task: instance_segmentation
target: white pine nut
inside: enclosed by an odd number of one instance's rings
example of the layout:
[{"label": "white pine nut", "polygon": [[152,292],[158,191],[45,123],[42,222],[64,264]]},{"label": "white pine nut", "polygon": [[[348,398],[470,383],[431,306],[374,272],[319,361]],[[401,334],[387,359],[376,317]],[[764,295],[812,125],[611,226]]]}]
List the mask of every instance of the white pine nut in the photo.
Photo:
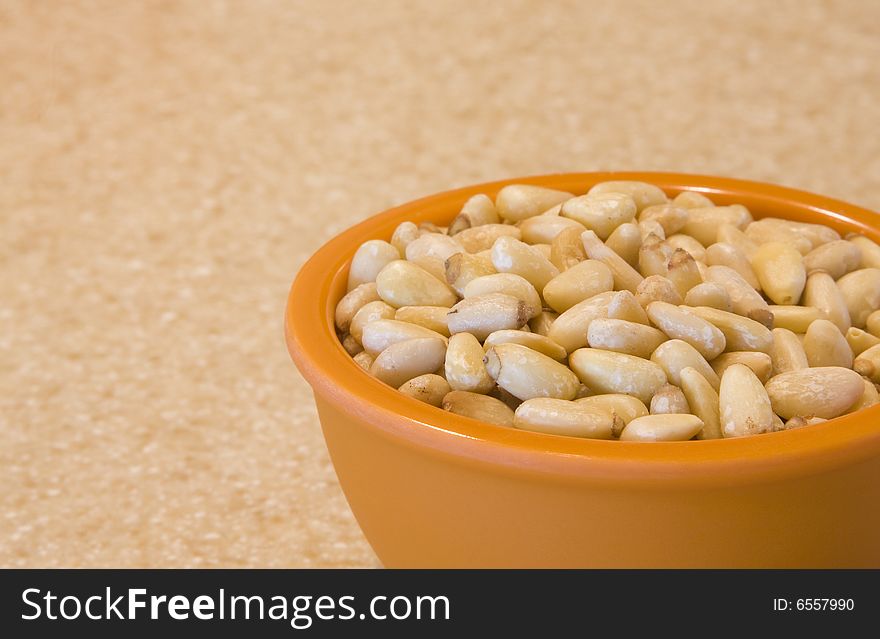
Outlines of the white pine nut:
[{"label": "white pine nut", "polygon": [[682,234],[674,234],[666,238],[666,244],[675,249],[681,249],[686,251],[698,262],[706,262],[706,248],[692,237]]},{"label": "white pine nut", "polygon": [[681,297],[671,281],[666,277],[659,275],[652,275],[644,279],[637,288],[636,294],[636,298],[640,305],[645,308],[651,303],[655,301],[661,301],[678,305],[682,303]]},{"label": "white pine nut", "polygon": [[851,368],[853,364],[853,353],[846,339],[831,321],[820,319],[813,322],[809,327],[804,337],[803,348],[810,367],[839,366]]},{"label": "white pine nut", "polygon": [[640,273],[646,277],[658,275],[666,277],[668,273],[668,263],[675,249],[661,240],[655,235],[651,233],[639,249],[638,266]]},{"label": "white pine nut", "polygon": [[880,308],[880,268],[867,268],[853,271],[841,277],[836,284],[847,306],[852,325],[864,329],[869,315]]},{"label": "white pine nut", "polygon": [[489,375],[483,362],[484,350],[477,338],[469,333],[458,333],[450,338],[446,352],[444,368],[446,380],[452,390],[460,390],[485,394],[492,390],[495,384],[493,379]]},{"label": "white pine nut", "polygon": [[880,383],[880,345],[870,347],[858,355],[854,360],[853,368],[859,374],[868,377],[873,383]]},{"label": "white pine nut", "polygon": [[587,333],[591,320],[601,317],[607,317],[609,304],[614,295],[614,292],[604,292],[578,303],[561,314],[553,321],[547,333],[548,337],[565,348],[566,352],[571,353],[577,349],[587,345]]},{"label": "white pine nut", "polygon": [[374,357],[392,345],[404,341],[422,338],[437,338],[442,340],[445,345],[446,338],[436,332],[418,325],[392,319],[377,319],[363,326],[361,341],[364,349]]},{"label": "white pine nut", "polygon": [[753,218],[746,207],[739,205],[724,206],[701,208],[692,208],[688,210],[688,220],[682,229],[682,233],[692,237],[705,247],[718,242],[717,235],[719,226],[727,223],[744,230]]},{"label": "white pine nut", "polygon": [[350,334],[359,342],[361,342],[363,329],[370,322],[381,319],[395,319],[396,310],[381,300],[377,300],[366,304],[357,311],[351,321],[349,329]]},{"label": "white pine nut", "polygon": [[[637,267],[638,263],[638,253],[642,242],[639,227],[635,224],[631,222],[622,224],[616,228],[606,240],[605,245],[619,255],[632,267]],[[583,251],[580,241],[580,236],[578,236],[578,243]]]},{"label": "white pine nut", "polygon": [[468,199],[463,206],[460,212],[449,226],[449,235],[453,236],[460,232],[469,228],[480,226],[487,224],[494,224],[500,222],[500,218],[491,199],[485,194],[477,194]]},{"label": "white pine nut", "polygon": [[624,290],[615,292],[609,300],[607,314],[610,319],[618,319],[645,325],[651,324],[647,314],[634,295],[628,291]]},{"label": "white pine nut", "polygon": [[498,193],[495,202],[496,209],[501,217],[510,222],[517,222],[545,212],[552,207],[574,197],[571,193],[556,190],[538,186],[521,184],[514,184],[503,187]]},{"label": "white pine nut", "polygon": [[688,291],[697,286],[703,283],[701,274],[694,258],[685,249],[675,249],[671,257],[668,262],[667,269],[668,271],[666,277],[671,281],[682,298],[686,297]]},{"label": "white pine nut", "polygon": [[595,184],[587,193],[593,195],[610,193],[627,195],[633,199],[639,212],[650,206],[664,204],[668,202],[668,198],[664,192],[658,186],[647,183],[638,181],[608,181]]},{"label": "white pine nut", "polygon": [[569,228],[560,232],[551,243],[551,249],[550,262],[562,273],[587,258],[580,237],[581,232],[574,228]]},{"label": "white pine nut", "polygon": [[766,218],[749,225],[745,230],[746,237],[759,246],[769,242],[776,242],[785,244],[791,246],[803,255],[808,254],[814,247],[810,240],[794,229],[786,227],[772,226],[762,225]]},{"label": "white pine nut", "polygon": [[685,225],[688,219],[688,209],[672,204],[666,204],[654,205],[647,207],[640,212],[638,217],[639,221],[653,220],[659,223],[663,229],[666,238],[679,232]]},{"label": "white pine nut", "polygon": [[772,327],[773,318],[768,305],[757,291],[753,288],[734,270],[725,266],[718,265],[708,267],[706,274],[707,281],[714,282],[726,290],[731,300],[733,312],[758,322],[768,328]]},{"label": "white pine nut", "polygon": [[773,367],[772,358],[767,353],[752,351],[741,351],[739,352],[723,353],[710,362],[713,369],[719,377],[722,377],[725,370],[732,364],[741,364],[749,367],[762,383],[766,383],[773,374]]},{"label": "white pine nut", "polygon": [[399,308],[394,315],[394,319],[419,325],[434,331],[446,337],[450,335],[447,322],[447,316],[450,308],[435,306],[408,306]]},{"label": "white pine nut", "polygon": [[487,351],[496,345],[508,343],[520,344],[559,361],[565,360],[568,354],[563,347],[544,335],[520,330],[500,330],[492,333],[485,339],[482,350]]},{"label": "white pine nut", "polygon": [[650,408],[650,414],[686,414],[691,412],[688,402],[683,392],[679,387],[669,384],[663,384],[657,391],[651,399]]},{"label": "white pine nut", "polygon": [[703,422],[699,417],[689,414],[660,414],[636,418],[626,425],[620,436],[621,441],[657,442],[686,441],[697,435],[704,426]]},{"label": "white pine nut", "polygon": [[764,386],[750,368],[741,364],[734,364],[726,369],[721,379],[719,394],[719,407],[723,437],[737,437],[763,433],[772,429],[774,420],[770,399]]},{"label": "white pine nut", "polygon": [[504,224],[487,224],[463,230],[456,234],[454,238],[468,253],[478,253],[482,251],[491,249],[497,239],[501,237],[511,237],[515,239],[520,239],[521,235],[520,229],[516,226]]},{"label": "white pine nut", "polygon": [[809,416],[796,416],[789,419],[784,423],[783,428],[778,430],[790,430],[824,422],[828,420],[819,417]]},{"label": "white pine nut", "polygon": [[717,242],[733,246],[748,259],[752,257],[759,245],[751,239],[739,228],[732,224],[725,223],[718,226]]},{"label": "white pine nut", "polygon": [[338,303],[335,310],[335,323],[338,329],[343,332],[348,332],[352,320],[357,311],[366,304],[380,299],[375,282],[369,282],[361,285],[345,294]]},{"label": "white pine nut", "polygon": [[697,208],[713,207],[714,203],[707,196],[695,191],[682,191],[672,201],[675,205],[686,209]]},{"label": "white pine nut", "polygon": [[418,238],[407,245],[405,255],[406,259],[412,262],[417,262],[423,258],[434,258],[443,263],[450,257],[455,254],[464,252],[464,248],[453,238],[444,234],[434,233],[425,233]]},{"label": "white pine nut", "polygon": [[417,338],[391,344],[376,356],[370,369],[370,374],[386,384],[396,388],[415,377],[433,372],[443,365],[446,351],[446,341],[438,338]]},{"label": "white pine nut", "polygon": [[504,329],[516,329],[526,324],[532,312],[531,307],[521,300],[512,296],[500,293],[490,293],[483,295],[466,298],[454,305],[447,315],[447,323],[450,334],[466,332],[473,334],[477,339],[482,341],[492,332]]},{"label": "white pine nut", "polygon": [[445,283],[419,266],[404,260],[396,260],[386,265],[379,273],[376,280],[377,291],[383,301],[397,308],[404,306],[443,306],[450,307],[456,302],[457,298],[453,291]]},{"label": "white pine nut", "polygon": [[485,355],[486,370],[499,386],[519,399],[526,400],[538,397],[550,397],[569,400],[574,399],[578,391],[580,383],[576,375],[566,366],[543,354],[521,345],[512,343],[505,343],[490,348]]},{"label": "white pine nut", "polygon": [[805,306],[817,308],[825,318],[833,322],[843,334],[852,325],[846,302],[839,288],[828,273],[817,271],[810,274],[807,278],[805,287],[801,302]]},{"label": "white pine nut", "polygon": [[754,289],[760,291],[761,285],[746,254],[741,251],[734,245],[719,242],[711,245],[706,250],[706,263],[710,266],[725,266],[734,270]]},{"label": "white pine nut", "polygon": [[401,258],[400,253],[396,247],[389,243],[381,240],[370,240],[365,242],[357,249],[351,263],[348,280],[348,292],[362,284],[375,281],[378,274],[386,264]]},{"label": "white pine nut", "polygon": [[695,368],[716,390],[720,384],[720,379],[704,357],[692,345],[680,340],[669,340],[660,345],[651,356],[651,360],[662,368],[669,382],[677,386],[681,386],[680,371],[687,367]]},{"label": "white pine nut", "polygon": [[499,237],[492,246],[492,263],[500,273],[513,273],[519,275],[529,281],[538,291],[542,291],[548,282],[559,274],[559,270],[539,251],[528,245],[511,237]]},{"label": "white pine nut", "polygon": [[726,351],[754,351],[769,352],[772,341],[772,334],[764,325],[754,320],[732,313],[709,307],[680,307],[683,309],[709,322],[718,328],[724,335],[726,343]]},{"label": "white pine nut", "polygon": [[606,265],[596,260],[589,259],[580,262],[559,274],[547,283],[542,292],[543,297],[547,304],[556,311],[562,313],[578,303],[600,293],[612,290],[614,282],[612,274]]},{"label": "white pine nut", "polygon": [[587,334],[587,341],[590,347],[629,354],[644,358],[649,358],[651,354],[667,337],[661,331],[649,326],[624,320],[605,318],[597,318],[590,322]]},{"label": "white pine nut", "polygon": [[709,282],[705,282],[695,286],[688,291],[684,300],[684,304],[691,307],[698,306],[706,306],[729,312],[732,311],[731,301],[726,289],[714,283]]},{"label": "white pine nut", "polygon": [[586,229],[582,224],[572,219],[556,215],[548,215],[545,214],[530,218],[518,223],[521,233],[521,240],[531,245],[540,244],[550,244],[563,230],[573,229],[581,233]]},{"label": "white pine nut", "polygon": [[465,288],[469,282],[481,276],[493,274],[497,272],[490,260],[476,254],[458,253],[447,259],[445,263],[445,281],[459,296],[463,296]]},{"label": "white pine nut", "polygon": [[633,395],[647,404],[658,388],[667,382],[666,375],[661,367],[654,362],[630,355],[611,351],[589,348],[581,348],[570,354],[569,363],[571,368],[588,388],[597,393],[620,393]]},{"label": "white pine nut", "polygon": [[596,439],[610,439],[612,435],[613,416],[608,412],[594,409],[584,404],[561,399],[545,398],[534,398],[525,401],[517,407],[515,412],[514,427],[544,433]]},{"label": "white pine nut", "polygon": [[825,271],[836,280],[849,272],[859,268],[861,261],[861,252],[855,244],[845,240],[837,240],[817,247],[807,254],[803,259],[807,273],[819,270]]},{"label": "white pine nut", "polygon": [[447,380],[440,376],[435,374],[425,374],[413,378],[401,385],[398,390],[402,393],[413,398],[436,407],[441,407],[443,399],[451,390]]},{"label": "white pine nut", "polygon": [[485,395],[463,391],[451,391],[444,397],[441,405],[444,410],[483,422],[505,426],[514,426],[514,411],[499,399]]},{"label": "white pine nut", "polygon": [[863,330],[852,327],[846,333],[845,338],[852,351],[854,357],[860,354],[873,346],[880,344],[880,338],[870,333]]},{"label": "white pine nut", "polygon": [[814,416],[831,419],[844,413],[861,397],[864,391],[863,380],[857,372],[841,367],[818,367],[788,371],[775,376],[767,382],[766,389],[771,401],[774,412],[784,419],[789,419],[796,416]]},{"label": "white pine nut", "polygon": [[778,375],[785,372],[807,368],[810,366],[804,349],[800,339],[792,331],[782,328],[777,328],[772,330],[773,340],[769,353],[771,358],[773,375]]},{"label": "white pine nut", "polygon": [[[768,241],[785,241],[773,238],[774,235],[791,235],[805,239],[809,245],[807,251],[800,251],[804,254],[823,244],[841,239],[839,234],[829,227],[817,224],[805,223],[773,217],[767,217],[750,224],[746,231],[752,239],[762,244]],[[757,239],[752,235],[769,238],[763,241]]]},{"label": "white pine nut", "polygon": [[560,211],[561,216],[575,220],[586,228],[595,232],[599,238],[603,240],[607,239],[616,228],[622,224],[632,222],[636,214],[636,205],[633,199],[627,195],[618,193],[605,193],[593,195],[590,194],[572,198],[563,204]]},{"label": "white pine nut", "polygon": [[856,234],[847,236],[847,240],[859,248],[861,256],[859,268],[880,268],[880,247],[877,243],[866,237]]},{"label": "white pine nut", "polygon": [[722,437],[720,424],[719,401],[719,396],[717,391],[697,369],[688,366],[680,370],[679,375],[682,389],[691,412],[702,420],[704,425],[702,430],[697,434],[698,439],[718,439]]},{"label": "white pine nut", "polygon": [[417,225],[409,221],[405,221],[398,225],[392,235],[390,242],[398,251],[401,259],[405,254],[405,250],[409,243],[420,237],[421,233]]},{"label": "white pine nut", "polygon": [[663,302],[652,302],[646,309],[648,316],[652,323],[670,338],[681,340],[691,345],[707,360],[711,360],[723,352],[726,346],[726,340],[722,331],[711,323],[677,306]]},{"label": "white pine nut", "polygon": [[632,267],[621,257],[602,243],[594,231],[589,230],[582,233],[581,238],[587,257],[603,262],[612,272],[616,289],[629,291],[635,293],[643,278],[641,274]]},{"label": "white pine nut", "polygon": [[524,278],[513,273],[497,273],[476,278],[466,285],[463,291],[463,298],[468,299],[496,293],[507,295],[520,300],[527,306],[527,313],[529,319],[538,315],[542,309],[542,303],[538,293],[530,282]]},{"label": "white pine nut", "polygon": [[774,303],[781,305],[792,305],[799,303],[806,281],[806,272],[801,254],[797,250],[786,244],[774,242],[769,242],[761,245],[752,257],[752,265],[764,292]]},{"label": "white pine nut", "polygon": [[576,399],[576,403],[587,406],[593,411],[604,411],[610,413],[613,419],[612,432],[613,437],[619,437],[624,426],[634,419],[649,414],[647,407],[638,398],[624,394],[602,394]]}]

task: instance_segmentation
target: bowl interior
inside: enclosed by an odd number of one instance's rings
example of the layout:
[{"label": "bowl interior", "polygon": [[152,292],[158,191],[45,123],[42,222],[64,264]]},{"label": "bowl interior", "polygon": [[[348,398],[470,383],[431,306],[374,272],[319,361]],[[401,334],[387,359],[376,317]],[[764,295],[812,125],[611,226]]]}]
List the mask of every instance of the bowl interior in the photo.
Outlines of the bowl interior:
[{"label": "bowl interior", "polygon": [[343,406],[369,426],[412,446],[429,446],[444,453],[508,465],[521,465],[535,471],[606,477],[612,466],[618,476],[622,467],[635,478],[647,476],[669,479],[700,474],[711,480],[725,474],[725,468],[742,478],[785,474],[795,468],[802,472],[817,471],[837,464],[870,457],[880,452],[880,406],[800,429],[744,438],[686,442],[647,443],[593,440],[537,433],[493,425],[455,415],[405,396],[368,375],[351,358],[335,336],[334,307],[345,291],[350,260],[359,245],[369,239],[388,239],[400,221],[448,223],[468,198],[480,192],[492,197],[507,183],[535,184],[582,194],[597,182],[615,179],[645,181],[658,185],[672,197],[683,190],[701,191],[719,205],[738,203],[746,205],[756,218],[771,216],[825,224],[844,234],[855,230],[880,243],[880,217],[869,210],[823,196],[767,184],[719,177],[666,173],[574,173],[509,179],[445,192],[399,206],[357,224],[329,241],[303,266],[291,289],[285,320],[286,339],[294,361],[315,392]]}]

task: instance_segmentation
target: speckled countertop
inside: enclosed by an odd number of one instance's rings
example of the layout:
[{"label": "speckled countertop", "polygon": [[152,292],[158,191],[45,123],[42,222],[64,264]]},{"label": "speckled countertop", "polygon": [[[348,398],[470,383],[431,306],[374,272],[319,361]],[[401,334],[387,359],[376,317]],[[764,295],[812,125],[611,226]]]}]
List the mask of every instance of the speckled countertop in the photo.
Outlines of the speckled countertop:
[{"label": "speckled countertop", "polygon": [[548,2],[511,0],[481,7],[465,1],[242,2],[34,2],[2,0],[0,4],[0,489],[0,566],[377,566],[338,488],[320,433],[309,389],[292,366],[282,342],[281,319],[287,289],[298,267],[320,244],[345,227],[394,203],[464,184],[510,176],[570,170],[647,169],[714,173],[783,183],[880,209],[880,4],[873,2]]}]

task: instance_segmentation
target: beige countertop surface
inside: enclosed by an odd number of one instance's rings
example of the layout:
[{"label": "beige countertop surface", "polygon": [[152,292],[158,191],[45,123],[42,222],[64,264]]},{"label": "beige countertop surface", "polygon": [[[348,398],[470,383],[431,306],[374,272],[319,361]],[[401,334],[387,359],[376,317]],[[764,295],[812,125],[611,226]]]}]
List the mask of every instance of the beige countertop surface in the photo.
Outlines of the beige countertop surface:
[{"label": "beige countertop surface", "polygon": [[37,2],[0,0],[0,487],[0,566],[378,566],[345,503],[322,440],[309,388],[292,366],[283,344],[281,322],[287,289],[302,262],[327,239],[351,224],[396,203],[456,186],[510,176],[573,170],[646,169],[711,173],[783,183],[880,209],[880,3],[866,1],[594,2],[421,2],[111,1]]}]

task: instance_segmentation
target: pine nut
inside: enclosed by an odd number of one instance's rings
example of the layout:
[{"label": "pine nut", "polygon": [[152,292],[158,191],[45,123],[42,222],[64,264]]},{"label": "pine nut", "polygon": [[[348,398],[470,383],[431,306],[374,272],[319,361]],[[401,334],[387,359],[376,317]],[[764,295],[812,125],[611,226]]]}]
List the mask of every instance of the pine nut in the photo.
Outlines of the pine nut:
[{"label": "pine nut", "polygon": [[661,224],[655,220],[644,220],[637,223],[640,233],[642,244],[649,244],[666,240],[666,234]]},{"label": "pine nut", "polygon": [[[638,265],[638,253],[642,242],[641,235],[638,225],[630,222],[622,224],[616,228],[606,240],[605,245],[625,260],[630,266],[635,267]],[[578,236],[578,243],[583,251],[582,243],[580,245],[580,236]]]},{"label": "pine nut", "polygon": [[806,332],[803,343],[803,348],[810,367],[817,367],[838,366],[851,368],[853,364],[853,353],[845,338],[834,324],[828,320],[820,319],[812,323]]},{"label": "pine nut", "polygon": [[[773,236],[793,236],[805,239],[810,246],[806,251],[801,250],[802,255],[823,244],[841,239],[839,233],[824,225],[798,222],[774,217],[767,217],[750,224],[746,231],[749,236],[760,244],[770,241],[786,241],[782,239],[777,239]],[[759,241],[760,236],[768,238],[764,241]]]},{"label": "pine nut", "polygon": [[483,361],[484,351],[478,339],[469,333],[458,333],[450,338],[446,352],[444,370],[446,379],[451,389],[486,394],[495,386],[494,380],[489,376]]},{"label": "pine nut", "polygon": [[399,257],[403,257],[407,246],[411,242],[420,237],[421,233],[417,225],[409,221],[405,221],[398,225],[392,235],[390,242],[398,251]]},{"label": "pine nut", "polygon": [[868,317],[866,321],[866,327],[868,332],[877,337],[880,337],[880,310],[871,313]]},{"label": "pine nut", "polygon": [[666,244],[674,249],[681,249],[686,251],[698,262],[705,262],[707,257],[706,248],[692,237],[682,234],[675,234],[667,237]]},{"label": "pine nut", "polygon": [[591,348],[582,348],[571,353],[569,360],[570,366],[580,380],[592,390],[599,393],[621,393],[633,395],[647,404],[658,388],[667,382],[666,375],[661,367],[654,362],[622,353]]},{"label": "pine nut", "polygon": [[537,316],[531,319],[527,325],[531,331],[531,332],[539,335],[548,336],[551,328],[553,324],[558,317],[557,313],[544,311]]},{"label": "pine nut", "polygon": [[603,262],[612,272],[616,289],[628,290],[634,294],[643,279],[642,275],[632,267],[622,258],[602,243],[594,231],[589,230],[582,233],[581,238],[587,257]]},{"label": "pine nut", "polygon": [[555,319],[549,329],[547,336],[560,345],[569,353],[587,345],[587,332],[591,321],[600,317],[607,317],[609,303],[614,296],[614,292],[605,292],[592,297],[577,304],[567,310]]},{"label": "pine nut", "polygon": [[761,285],[749,260],[743,252],[733,245],[719,242],[711,245],[706,250],[706,263],[710,266],[725,266],[730,268],[737,272],[753,289],[760,291]]},{"label": "pine nut", "polygon": [[707,360],[711,360],[723,352],[726,346],[726,341],[723,332],[709,322],[677,306],[663,302],[653,302],[646,309],[651,322],[670,338],[681,340],[691,345]]},{"label": "pine nut", "polygon": [[457,297],[447,285],[419,266],[404,260],[396,260],[386,265],[379,273],[376,280],[377,291],[383,301],[397,308],[404,306],[441,306],[450,307],[456,302]]},{"label": "pine nut", "polygon": [[713,207],[714,203],[707,196],[695,191],[681,191],[673,200],[673,204],[686,209],[695,208]]},{"label": "pine nut", "polygon": [[658,275],[654,275],[646,278],[637,286],[636,298],[640,305],[645,308],[651,303],[655,301],[661,301],[678,305],[682,303],[681,297],[672,283],[668,278]]},{"label": "pine nut", "polygon": [[519,228],[513,225],[501,224],[487,224],[463,230],[456,234],[454,238],[468,253],[478,253],[482,251],[491,249],[497,239],[501,237],[511,237],[517,240],[521,238],[521,232]]},{"label": "pine nut", "polygon": [[880,343],[880,339],[872,334],[857,328],[851,327],[846,333],[845,338],[851,350],[854,357],[857,356],[869,348]]},{"label": "pine nut", "polygon": [[805,306],[817,308],[825,318],[833,322],[843,334],[851,325],[850,316],[846,302],[840,290],[830,275],[824,272],[818,271],[810,274],[807,278],[805,287],[801,302]]},{"label": "pine nut", "polygon": [[533,398],[525,401],[517,407],[515,412],[514,427],[544,433],[596,439],[611,439],[613,418],[610,413],[593,409],[587,405],[561,399],[545,398]]},{"label": "pine nut", "polygon": [[690,408],[684,394],[681,389],[676,386],[669,384],[663,384],[657,391],[651,399],[650,408],[650,414],[685,414],[691,412]]},{"label": "pine nut", "polygon": [[483,422],[505,426],[514,426],[514,411],[500,400],[490,396],[462,391],[451,391],[443,398],[442,408],[447,411]]},{"label": "pine nut", "polygon": [[369,282],[361,285],[346,293],[338,303],[335,310],[335,324],[340,331],[345,332],[349,330],[350,324],[355,314],[361,307],[370,302],[375,301],[380,299],[375,282]]},{"label": "pine nut", "polygon": [[363,369],[368,372],[369,372],[374,360],[373,356],[365,351],[362,351],[353,356],[354,361]]},{"label": "pine nut", "polygon": [[647,241],[643,243],[639,250],[638,265],[640,273],[645,276],[651,276],[658,275],[668,277],[668,263],[673,254],[674,249],[663,241],[659,240],[653,234],[648,237]]},{"label": "pine nut", "polygon": [[880,247],[877,243],[866,237],[856,234],[847,236],[847,240],[859,248],[861,256],[859,268],[880,268]]},{"label": "pine nut", "polygon": [[602,394],[576,399],[576,403],[586,406],[592,411],[603,411],[608,413],[613,417],[612,432],[613,437],[619,437],[626,424],[635,419],[649,414],[647,407],[638,398],[624,394]]},{"label": "pine nut", "polygon": [[717,242],[733,246],[748,259],[751,259],[759,245],[747,236],[741,229],[734,225],[725,223],[720,225],[718,229]]},{"label": "pine nut", "polygon": [[451,390],[448,381],[441,376],[434,374],[425,374],[413,378],[401,385],[398,390],[402,393],[413,398],[436,407],[440,407],[444,398]]},{"label": "pine nut", "polygon": [[547,304],[556,311],[562,313],[578,303],[600,293],[612,290],[614,282],[612,274],[606,265],[596,260],[588,259],[573,266],[550,280],[544,288],[542,295]]},{"label": "pine nut", "polygon": [[682,249],[675,249],[668,263],[668,272],[666,276],[673,284],[682,298],[686,297],[688,291],[702,283],[702,278],[698,267],[693,257],[686,251]]},{"label": "pine nut", "polygon": [[363,351],[361,344],[350,334],[345,334],[342,339],[342,344],[345,349],[352,357],[359,353]]},{"label": "pine nut", "polygon": [[719,285],[726,290],[730,298],[734,313],[759,322],[769,329],[773,324],[773,318],[768,305],[757,291],[749,285],[736,271],[726,266],[717,265],[707,268],[707,280]]},{"label": "pine nut", "polygon": [[362,284],[375,281],[376,277],[383,267],[390,262],[401,258],[400,252],[390,243],[380,240],[370,240],[365,242],[357,249],[351,263],[348,280],[348,292]]},{"label": "pine nut", "polygon": [[510,295],[499,293],[490,293],[473,297],[468,297],[454,305],[447,315],[447,322],[450,334],[469,332],[482,341],[492,332],[504,329],[515,329],[525,325],[532,314],[532,308],[521,300]]},{"label": "pine nut", "polygon": [[745,229],[745,233],[748,238],[759,246],[769,242],[774,242],[786,244],[794,248],[803,255],[808,254],[814,248],[810,240],[793,229],[785,227],[770,227],[760,225],[765,220],[761,220],[751,224]]},{"label": "pine nut", "polygon": [[650,324],[647,314],[634,295],[627,290],[615,292],[609,300],[607,314],[608,318],[623,320],[639,324],[648,325]]},{"label": "pine nut", "polygon": [[869,315],[880,308],[880,268],[867,268],[850,272],[839,279],[836,284],[846,304],[851,319],[852,325],[864,329]]},{"label": "pine nut", "polygon": [[512,343],[495,345],[487,351],[485,357],[486,369],[498,385],[519,399],[526,400],[538,397],[548,397],[571,400],[576,396],[580,384],[576,375],[564,365],[543,354],[521,345]]},{"label": "pine nut", "polygon": [[545,212],[552,207],[575,196],[570,193],[532,185],[514,184],[503,187],[496,196],[495,205],[500,216],[508,221],[517,222]]},{"label": "pine nut", "polygon": [[527,280],[539,291],[543,290],[547,283],[559,274],[559,270],[546,258],[539,251],[520,241],[510,237],[499,237],[492,247],[492,263],[500,273],[513,273],[519,275]]},{"label": "pine nut", "polygon": [[771,430],[773,423],[773,410],[770,399],[764,386],[750,368],[741,364],[734,364],[726,369],[721,379],[719,395],[719,405],[722,435],[726,437],[737,437],[763,433]]},{"label": "pine nut", "polygon": [[605,193],[593,195],[590,194],[572,198],[564,203],[560,211],[561,216],[575,220],[586,228],[595,232],[599,238],[603,240],[607,239],[616,228],[622,224],[632,222],[636,214],[636,205],[633,199],[627,195],[618,193]]},{"label": "pine nut", "polygon": [[411,323],[425,327],[438,333],[445,337],[450,337],[447,321],[447,316],[450,308],[435,306],[408,306],[397,309],[394,319]]},{"label": "pine nut", "polygon": [[370,374],[386,384],[396,388],[415,377],[433,372],[443,365],[446,351],[446,341],[440,338],[417,338],[391,344],[376,356],[370,370]]},{"label": "pine nut", "polygon": [[587,334],[587,341],[590,347],[629,354],[643,358],[648,358],[653,351],[668,338],[662,332],[652,327],[624,320],[605,318],[596,318],[590,323]]},{"label": "pine nut", "polygon": [[697,369],[688,366],[680,370],[679,374],[682,390],[692,413],[703,421],[703,429],[697,434],[698,439],[720,439],[722,436],[721,432],[719,406],[719,396],[717,391]]},{"label": "pine nut", "polygon": [[[362,341],[363,328],[370,322],[381,319],[395,319],[396,310],[381,300],[377,300],[366,304],[356,312],[350,324],[349,331],[353,338],[360,342]],[[449,309],[444,309],[444,313],[448,310]]]},{"label": "pine nut", "polygon": [[799,338],[792,331],[782,328],[777,328],[772,330],[773,341],[769,352],[772,364],[773,375],[778,375],[788,371],[804,369],[810,366],[803,346]]},{"label": "pine nut", "polygon": [[874,383],[867,379],[863,379],[864,390],[862,396],[845,412],[850,413],[870,407],[880,403],[880,394]]},{"label": "pine nut", "polygon": [[747,208],[739,204],[730,206],[724,206],[701,208],[692,208],[688,210],[688,220],[682,229],[683,233],[692,237],[705,247],[718,242],[717,236],[719,225],[726,223],[731,224],[743,230],[753,220]]},{"label": "pine nut", "polygon": [[724,335],[726,343],[726,351],[754,351],[769,352],[772,341],[772,333],[763,324],[743,316],[709,307],[681,307],[691,313],[709,322],[718,328]]},{"label": "pine nut", "polygon": [[753,256],[752,263],[762,288],[768,297],[775,303],[781,305],[787,305],[798,304],[806,282],[806,272],[801,254],[793,248],[782,243],[768,242],[760,246]]},{"label": "pine nut", "polygon": [[858,373],[867,377],[874,383],[880,383],[880,345],[870,347],[858,355],[854,360],[853,368]]},{"label": "pine nut", "polygon": [[647,207],[641,211],[638,217],[639,221],[654,220],[662,226],[666,237],[679,232],[685,225],[688,219],[688,210],[673,204],[661,204]]},{"label": "pine nut", "polygon": [[661,414],[640,417],[633,420],[624,428],[620,436],[621,441],[658,442],[663,441],[687,441],[698,434],[704,425],[699,417],[689,414]]},{"label": "pine nut", "polygon": [[573,229],[581,233],[587,229],[575,220],[566,217],[544,214],[524,220],[518,223],[523,241],[532,245],[545,243],[550,244],[563,230]]},{"label": "pine nut", "polygon": [[606,181],[594,185],[588,192],[589,195],[612,193],[615,194],[624,194],[630,196],[634,201],[639,212],[650,206],[655,205],[664,204],[668,202],[668,198],[664,192],[658,187],[654,185],[637,181]]},{"label": "pine nut", "polygon": [[469,228],[490,224],[495,224],[500,222],[500,218],[493,202],[486,194],[477,194],[468,199],[463,206],[460,212],[452,222],[449,228],[449,235],[453,236],[460,232]]},{"label": "pine nut", "polygon": [[704,282],[690,289],[684,299],[684,304],[688,306],[706,306],[729,312],[733,311],[729,295],[725,289],[714,283],[708,282]]},{"label": "pine nut", "polygon": [[677,386],[681,387],[680,371],[687,367],[695,368],[716,390],[720,384],[720,379],[704,357],[692,345],[680,340],[669,340],[660,345],[651,356],[651,360],[662,368],[669,382]]},{"label": "pine nut", "polygon": [[811,416],[795,416],[786,421],[782,429],[779,430],[790,430],[824,422],[828,420],[822,418]]},{"label": "pine nut", "polygon": [[513,297],[522,301],[527,307],[526,311],[529,319],[538,315],[541,311],[543,306],[540,297],[532,284],[524,278],[513,273],[497,273],[476,278],[464,287],[463,298],[468,299],[495,293],[499,293]]},{"label": "pine nut", "polygon": [[464,249],[458,241],[451,237],[443,234],[435,233],[425,233],[415,240],[409,243],[406,248],[405,256],[407,260],[418,263],[422,258],[434,258],[443,263],[450,257],[458,253],[463,253]]},{"label": "pine nut", "polygon": [[392,345],[404,341],[423,338],[434,338],[441,339],[445,344],[446,338],[436,332],[418,325],[392,319],[377,319],[363,326],[361,342],[365,350],[374,357]]},{"label": "pine nut", "polygon": [[861,252],[857,246],[845,240],[839,240],[818,246],[805,256],[803,260],[807,273],[819,270],[825,271],[836,280],[851,271],[858,269],[861,261]]},{"label": "pine nut", "polygon": [[485,259],[477,254],[458,253],[447,259],[445,263],[445,281],[459,296],[463,296],[465,287],[473,280],[481,276],[493,274],[497,272],[489,259]]},{"label": "pine nut", "polygon": [[564,348],[546,336],[520,330],[501,330],[491,333],[484,342],[483,350],[487,351],[496,345],[508,343],[520,344],[554,359],[561,361],[567,359],[567,353]]},{"label": "pine nut", "polygon": [[709,363],[719,377],[723,376],[724,371],[731,365],[737,363],[749,367],[762,383],[766,383],[773,374],[773,366],[771,357],[767,353],[751,351],[743,351],[739,352],[723,353]]},{"label": "pine nut", "polygon": [[774,327],[787,329],[795,333],[805,333],[810,325],[818,319],[824,319],[824,314],[820,309],[808,306],[782,305],[771,305],[770,310],[774,317]]},{"label": "pine nut", "polygon": [[569,228],[560,232],[551,243],[551,251],[550,262],[562,273],[587,258],[580,238],[581,232],[574,228]]},{"label": "pine nut", "polygon": [[840,367],[818,367],[788,371],[775,376],[768,381],[766,389],[771,401],[774,412],[784,419],[808,415],[831,419],[845,413],[864,393],[864,384],[858,372]]}]

